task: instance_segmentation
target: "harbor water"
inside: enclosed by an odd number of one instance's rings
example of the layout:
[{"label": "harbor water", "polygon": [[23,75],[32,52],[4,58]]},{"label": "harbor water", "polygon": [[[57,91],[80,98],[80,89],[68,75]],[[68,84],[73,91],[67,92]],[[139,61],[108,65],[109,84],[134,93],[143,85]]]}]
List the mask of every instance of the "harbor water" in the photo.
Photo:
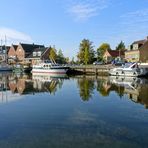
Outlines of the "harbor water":
[{"label": "harbor water", "polygon": [[100,76],[89,76],[83,75],[70,77],[66,75],[34,75],[6,73],[0,73],[0,148],[77,148],[108,148],[112,147],[129,148],[148,148],[148,78],[114,77],[110,76],[106,77]]}]

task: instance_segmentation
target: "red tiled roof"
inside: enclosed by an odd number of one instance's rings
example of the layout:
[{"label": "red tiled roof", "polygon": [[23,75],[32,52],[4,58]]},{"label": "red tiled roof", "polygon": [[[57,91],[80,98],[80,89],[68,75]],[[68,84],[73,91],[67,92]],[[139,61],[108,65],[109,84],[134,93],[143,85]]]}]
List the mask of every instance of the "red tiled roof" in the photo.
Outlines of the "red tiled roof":
[{"label": "red tiled roof", "polygon": [[124,51],[111,50],[108,50],[109,54],[113,57],[116,57],[120,55],[124,55]]}]

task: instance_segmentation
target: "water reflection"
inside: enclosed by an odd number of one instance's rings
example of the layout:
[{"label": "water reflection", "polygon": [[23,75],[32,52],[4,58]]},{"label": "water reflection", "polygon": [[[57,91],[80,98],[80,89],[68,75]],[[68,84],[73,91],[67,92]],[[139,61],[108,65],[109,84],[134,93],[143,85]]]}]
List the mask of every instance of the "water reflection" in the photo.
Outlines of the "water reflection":
[{"label": "water reflection", "polygon": [[148,79],[143,78],[139,78],[125,77],[127,78],[119,77],[110,77],[110,79],[111,83],[116,85],[118,88],[123,87],[123,93],[128,95],[128,98],[135,102],[143,104],[146,107],[144,108],[148,108],[148,92],[147,94],[148,88]]},{"label": "water reflection", "polygon": [[148,79],[144,78],[123,77],[116,77],[112,76],[108,77],[102,77],[86,76],[82,76],[77,78],[77,82],[80,96],[83,101],[89,100],[93,96],[95,88],[103,98],[104,97],[111,96],[109,95],[113,92],[118,96],[121,98],[125,96],[125,95],[134,102],[143,104],[146,107],[144,108],[148,108],[148,92],[147,94],[148,88]]},{"label": "water reflection", "polygon": [[[14,100],[21,99],[12,103],[0,104],[0,111],[1,115],[0,122],[0,147],[10,147],[14,148],[19,147],[62,147],[66,148],[75,147],[81,148],[86,147],[130,147],[147,147],[148,143],[147,139],[148,131],[148,115],[147,110],[143,109],[140,104],[144,105],[146,108],[148,105],[148,93],[147,95],[148,87],[148,80],[146,79],[133,78],[111,77],[80,76],[66,78],[68,77],[33,75],[24,75],[4,74],[0,73],[1,98],[1,102],[9,102]],[[132,102],[132,101],[140,103],[139,106]],[[82,99],[85,103],[81,101]]]},{"label": "water reflection", "polygon": [[0,98],[1,96],[0,102],[8,102],[19,99],[21,95],[25,95],[30,94],[34,95],[38,93],[42,93],[47,92],[51,94],[55,94],[57,90],[62,88],[63,82],[67,77],[67,75],[56,76],[56,77],[53,75],[44,75],[46,76],[40,75],[26,75],[28,74],[21,75],[17,75],[13,73],[0,73]]},{"label": "water reflection", "polygon": [[[89,101],[89,99],[93,98],[94,92],[95,91],[99,92],[99,93],[102,97],[106,97],[110,96],[111,93],[114,93],[121,98],[126,95],[129,99],[137,103],[139,103],[145,106],[145,108],[148,108],[148,79],[144,78],[121,77],[116,77],[112,76],[108,77],[84,76],[78,76],[76,77],[72,78],[76,80],[80,98],[84,101]],[[0,73],[0,98],[1,96],[0,102],[8,102],[14,100],[20,99],[20,96],[30,94],[34,95],[38,93],[42,93],[46,92],[50,94],[54,94],[55,95],[57,91],[61,89],[65,79],[69,78],[68,77],[67,75],[61,75],[57,76],[53,75],[18,75],[11,73]]]},{"label": "water reflection", "polygon": [[88,76],[88,78],[85,76],[80,77],[82,78],[78,78],[77,82],[79,90],[80,97],[81,97],[83,101],[87,101],[92,97],[93,91],[95,87],[94,80],[93,82],[91,78],[90,80]]}]

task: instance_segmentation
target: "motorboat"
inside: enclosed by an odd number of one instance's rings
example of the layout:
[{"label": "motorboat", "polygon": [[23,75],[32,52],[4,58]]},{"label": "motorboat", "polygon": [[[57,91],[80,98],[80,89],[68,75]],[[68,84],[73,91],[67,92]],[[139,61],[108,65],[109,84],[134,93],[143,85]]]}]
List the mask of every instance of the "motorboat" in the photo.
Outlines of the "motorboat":
[{"label": "motorboat", "polygon": [[148,74],[148,70],[145,68],[139,67],[138,63],[132,63],[128,64],[123,65],[125,66],[117,67],[113,68],[109,70],[109,74],[111,75],[118,76],[127,76],[131,77],[146,76],[144,75]]},{"label": "motorboat", "polygon": [[32,66],[32,73],[35,74],[33,73],[42,74],[66,74],[69,68],[68,66],[63,65],[51,62],[52,61],[44,61],[40,63]]}]

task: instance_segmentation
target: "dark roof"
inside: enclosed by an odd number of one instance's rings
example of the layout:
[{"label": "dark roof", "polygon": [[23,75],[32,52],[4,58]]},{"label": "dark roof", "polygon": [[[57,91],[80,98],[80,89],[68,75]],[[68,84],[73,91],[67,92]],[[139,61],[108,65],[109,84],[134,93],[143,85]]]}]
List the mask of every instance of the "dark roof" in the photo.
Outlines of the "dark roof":
[{"label": "dark roof", "polygon": [[139,41],[135,41],[131,44],[143,44],[147,41],[145,40],[137,40]]},{"label": "dark roof", "polygon": [[29,56],[26,57],[29,58],[39,58],[40,56],[36,55],[38,56],[33,56],[33,52],[36,52],[41,51],[41,55],[42,57],[42,54],[48,49],[44,47],[41,48],[35,48]]},{"label": "dark roof", "polygon": [[32,44],[26,44],[20,43],[20,44],[25,51],[26,52],[32,52],[34,49],[39,48],[44,48],[44,45],[40,45]]},{"label": "dark roof", "polygon": [[148,40],[145,40],[145,42],[139,49],[140,51],[143,47],[147,46],[148,48]]},{"label": "dark roof", "polygon": [[18,45],[13,45],[12,43],[12,47],[13,46],[15,50],[17,49]]},{"label": "dark roof", "polygon": [[120,55],[124,55],[124,51],[111,50],[108,50],[109,54],[113,57],[116,57]]}]

